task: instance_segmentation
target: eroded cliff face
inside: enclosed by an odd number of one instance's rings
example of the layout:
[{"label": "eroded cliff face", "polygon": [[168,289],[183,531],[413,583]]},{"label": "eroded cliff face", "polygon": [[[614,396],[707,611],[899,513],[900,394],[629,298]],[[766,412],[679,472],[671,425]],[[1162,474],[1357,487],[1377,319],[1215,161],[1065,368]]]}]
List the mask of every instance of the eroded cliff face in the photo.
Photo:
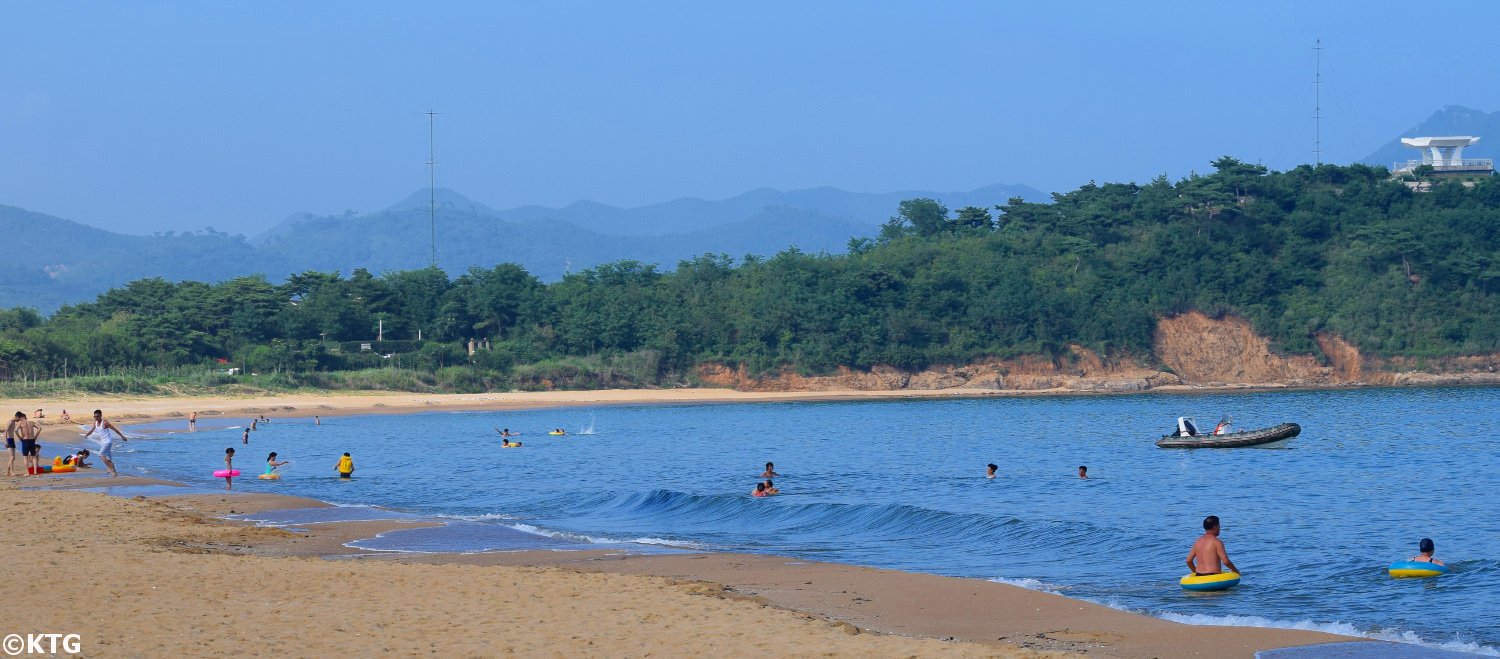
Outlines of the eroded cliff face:
[{"label": "eroded cliff face", "polygon": [[1215,320],[1199,312],[1191,312],[1172,318],[1164,318],[1158,322],[1153,341],[1153,353],[1160,362],[1186,382],[1200,384],[1263,385],[1268,384],[1305,385],[1327,384],[1335,369],[1323,366],[1311,355],[1280,356],[1272,353],[1268,340],[1256,334],[1245,319],[1234,317]]},{"label": "eroded cliff face", "polygon": [[1248,320],[1232,316],[1216,320],[1196,311],[1159,320],[1154,337],[1152,355],[1144,358],[1108,358],[1076,344],[1058,358],[1027,356],[1004,360],[986,360],[966,365],[938,366],[914,373],[880,365],[866,372],[844,368],[827,376],[804,376],[788,371],[775,376],[751,377],[746,370],[711,364],[700,366],[697,375],[704,384],[753,391],[834,391],[952,390],[956,393],[991,391],[1120,392],[1167,388],[1337,386],[1348,385],[1419,385],[1500,383],[1500,355],[1481,355],[1422,361],[1407,359],[1380,360],[1367,358],[1355,347],[1336,335],[1322,334],[1314,337],[1322,355],[1276,354],[1266,338],[1255,333]]}]

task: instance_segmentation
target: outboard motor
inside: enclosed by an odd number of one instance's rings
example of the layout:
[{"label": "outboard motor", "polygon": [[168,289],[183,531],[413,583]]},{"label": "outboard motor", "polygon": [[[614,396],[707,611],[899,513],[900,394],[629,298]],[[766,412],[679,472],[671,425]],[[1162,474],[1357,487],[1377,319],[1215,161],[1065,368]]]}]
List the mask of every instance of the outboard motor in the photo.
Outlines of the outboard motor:
[{"label": "outboard motor", "polygon": [[1198,435],[1196,427],[1188,417],[1178,417],[1178,426],[1179,436],[1186,437]]}]

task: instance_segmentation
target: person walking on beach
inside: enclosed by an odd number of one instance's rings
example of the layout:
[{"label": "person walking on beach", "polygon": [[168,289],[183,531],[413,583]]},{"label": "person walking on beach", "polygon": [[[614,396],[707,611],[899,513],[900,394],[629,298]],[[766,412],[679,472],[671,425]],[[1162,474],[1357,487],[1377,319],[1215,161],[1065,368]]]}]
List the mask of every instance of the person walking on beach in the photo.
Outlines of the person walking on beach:
[{"label": "person walking on beach", "polygon": [[226,484],[226,490],[232,490],[232,479],[234,473],[232,463],[235,451],[232,447],[226,449],[224,460],[225,464],[224,473],[223,471]]},{"label": "person walking on beach", "polygon": [[108,470],[108,476],[113,477],[118,475],[112,459],[112,450],[113,442],[116,435],[122,441],[128,441],[127,437],[111,422],[104,419],[101,410],[96,409],[93,413],[94,425],[84,436],[85,440],[98,431],[100,438],[101,446],[98,456]]},{"label": "person walking on beach", "polygon": [[18,421],[24,418],[24,413],[17,411],[14,416],[8,423],[5,432],[5,446],[8,454],[7,477],[14,476],[13,470],[17,449],[15,432]]},{"label": "person walking on beach", "polygon": [[780,477],[780,475],[774,471],[774,462],[767,462],[765,465],[765,470],[760,476],[764,478],[769,478]]},{"label": "person walking on beach", "polygon": [[341,479],[350,479],[354,470],[354,465],[350,453],[345,452],[337,464],[336,469],[339,473]]},{"label": "person walking on beach", "polygon": [[1213,514],[1204,519],[1203,524],[1205,531],[1195,542],[1186,560],[1187,565],[1194,575],[1201,576],[1223,573],[1225,566],[1231,572],[1240,573],[1238,569],[1228,557],[1223,543],[1219,538],[1221,528],[1219,518]]},{"label": "person walking on beach", "polygon": [[1434,558],[1435,546],[1433,541],[1429,538],[1422,538],[1419,542],[1419,554],[1408,560],[1415,562],[1427,562],[1439,565],[1446,565],[1443,561]]}]

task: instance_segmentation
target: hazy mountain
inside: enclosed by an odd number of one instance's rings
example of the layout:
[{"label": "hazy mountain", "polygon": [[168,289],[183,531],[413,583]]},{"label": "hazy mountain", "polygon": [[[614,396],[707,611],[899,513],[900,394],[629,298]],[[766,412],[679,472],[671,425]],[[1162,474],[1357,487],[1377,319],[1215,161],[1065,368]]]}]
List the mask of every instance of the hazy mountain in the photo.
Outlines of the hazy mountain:
[{"label": "hazy mountain", "polygon": [[[686,198],[634,208],[623,208],[582,200],[560,209],[533,205],[498,211],[445,188],[436,190],[438,206],[462,216],[486,216],[513,223],[536,222],[565,223],[600,233],[621,236],[652,236],[677,233],[690,233],[762,216],[767,209],[782,208],[812,211],[829,218],[876,226],[888,219],[902,200],[918,197],[937,198],[952,209],[973,205],[989,207],[1015,196],[1037,202],[1050,201],[1050,195],[1024,185],[995,185],[965,192],[904,191],[885,193],[853,193],[829,187],[814,188],[785,192],[764,188],[719,201]],[[419,211],[425,218],[429,204],[429,191],[424,188],[384,210],[370,215],[412,210]],[[288,222],[295,224],[311,219],[350,219],[349,215],[318,218],[303,214],[294,216],[256,238],[256,243],[286,230]]]},{"label": "hazy mountain", "polygon": [[90,300],[99,293],[134,279],[158,276],[171,280],[192,279],[216,281],[258,272],[291,272],[275,255],[266,255],[251,247],[243,237],[214,232],[133,236],[115,233],[56,217],[9,206],[0,206],[0,236],[5,236],[4,267],[0,267],[0,307],[27,306],[49,311],[61,305]]},{"label": "hazy mountain", "polygon": [[[561,208],[529,206],[498,211],[450,190],[437,190],[436,238],[438,265],[451,274],[505,262],[519,263],[545,281],[610,261],[633,259],[672,269],[679,261],[707,253],[771,255],[792,246],[808,252],[843,252],[851,237],[874,235],[903,199],[933,196],[954,209],[969,205],[991,207],[1015,196],[1045,202],[1049,196],[1026,186],[999,185],[961,193],[913,191],[888,193],[851,193],[827,187],[783,192],[764,188],[719,201],[684,199],[630,209],[583,201]],[[0,307],[31,306],[48,312],[64,304],[87,301],[105,290],[142,277],[215,281],[258,272],[277,283],[290,273],[312,270],[349,272],[360,267],[379,272],[425,267],[431,260],[432,224],[429,220],[429,191],[424,188],[384,210],[366,214],[348,213],[336,216],[293,215],[252,239],[215,232],[135,236],[119,234],[23,209],[0,206],[0,234],[8,237],[4,268],[0,268]]]},{"label": "hazy mountain", "polygon": [[1446,106],[1421,123],[1405,131],[1390,142],[1360,161],[1365,164],[1389,167],[1394,163],[1420,159],[1420,151],[1401,144],[1400,137],[1477,136],[1482,138],[1478,143],[1464,150],[1464,158],[1500,158],[1500,112],[1487,113],[1459,106]]},{"label": "hazy mountain", "polygon": [[[533,205],[498,211],[450,190],[436,190],[437,263],[452,274],[473,266],[515,261],[545,280],[557,279],[567,272],[626,258],[672,267],[681,260],[705,253],[770,255],[793,245],[805,251],[842,252],[851,237],[873,235],[904,198],[936,197],[952,208],[970,205],[990,207],[1017,195],[1036,202],[1049,199],[1045,194],[1025,186],[998,185],[960,193],[913,191],[889,193],[852,193],[828,187],[784,192],[764,188],[719,201],[684,199],[630,209],[583,201],[559,209]],[[430,262],[432,224],[429,218],[429,192],[424,188],[384,210],[362,215],[320,216],[294,215],[251,241],[254,245],[315,269],[348,271],[356,266],[378,271],[423,267]]]}]

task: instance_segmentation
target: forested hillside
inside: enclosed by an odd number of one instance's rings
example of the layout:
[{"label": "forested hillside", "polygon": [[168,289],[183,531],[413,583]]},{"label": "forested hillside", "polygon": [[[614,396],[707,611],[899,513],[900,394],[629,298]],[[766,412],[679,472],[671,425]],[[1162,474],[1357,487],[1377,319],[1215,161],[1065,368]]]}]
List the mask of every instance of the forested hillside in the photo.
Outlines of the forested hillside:
[{"label": "forested hillside", "polygon": [[[45,317],[19,309],[0,314],[0,373],[11,378],[97,373],[112,367],[240,368],[316,379],[329,371],[392,366],[444,374],[433,382],[456,388],[680,383],[696,364],[719,361],[761,373],[790,368],[806,373],[881,365],[912,368],[1026,354],[1051,354],[1077,343],[1102,353],[1148,359],[1156,320],[1188,310],[1243,315],[1280,350],[1315,354],[1317,333],[1337,334],[1368,354],[1419,357],[1500,352],[1500,240],[1500,182],[1438,182],[1427,192],[1414,192],[1378,167],[1325,165],[1275,173],[1225,157],[1213,163],[1214,173],[1173,182],[1162,178],[1143,184],[1089,184],[1043,205],[1015,199],[995,207],[946,208],[936,199],[907,199],[875,238],[853,240],[846,256],[786,251],[767,259],[707,255],[681,263],[672,273],[629,260],[598,266],[547,285],[517,265],[473,269],[453,278],[435,269],[343,276],[312,271],[277,283],[251,276],[213,285],[145,279]],[[386,342],[372,342],[381,326]]]}]

